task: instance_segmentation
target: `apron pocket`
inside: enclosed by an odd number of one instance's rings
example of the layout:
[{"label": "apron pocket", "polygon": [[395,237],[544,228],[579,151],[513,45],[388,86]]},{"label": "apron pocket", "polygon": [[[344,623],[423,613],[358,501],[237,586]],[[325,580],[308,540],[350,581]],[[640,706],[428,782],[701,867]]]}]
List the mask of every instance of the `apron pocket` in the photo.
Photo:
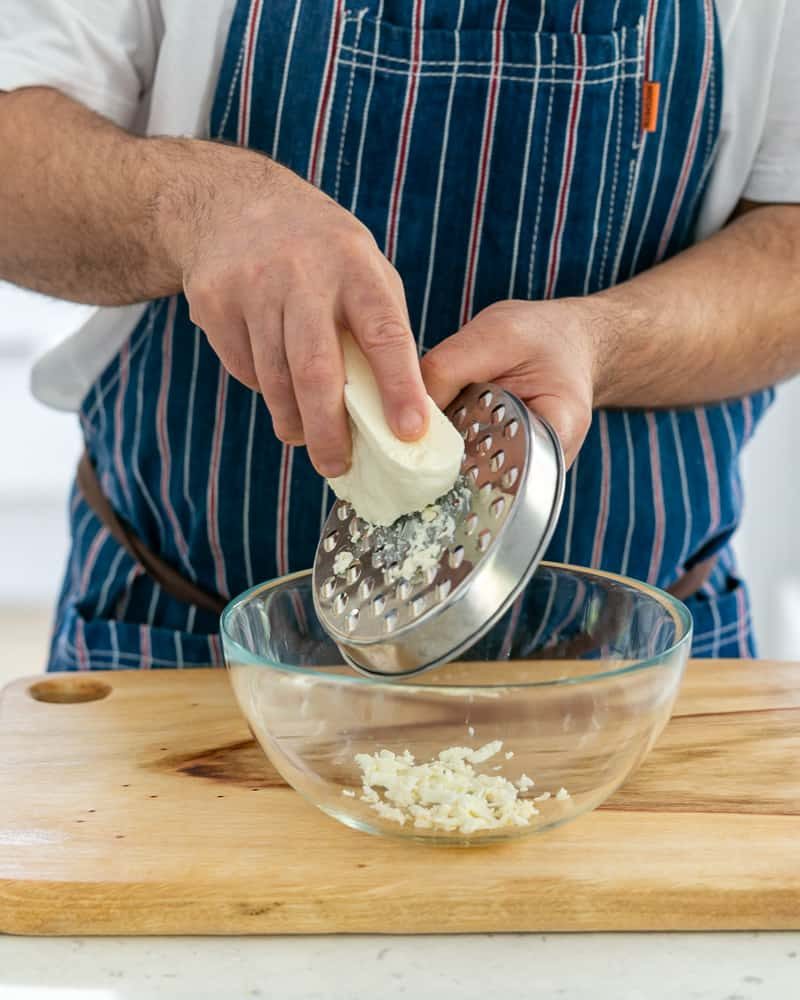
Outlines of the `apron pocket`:
[{"label": "apron pocket", "polygon": [[[644,55],[644,22],[602,33],[473,30],[400,26],[362,12],[346,14],[333,66],[331,95],[317,180],[324,190],[363,221],[406,281],[412,324],[419,326],[427,286],[427,312],[437,332],[425,341],[430,344],[459,328],[466,316],[493,302],[510,297],[537,298],[578,294],[614,283],[618,246],[625,229],[638,144]],[[581,163],[597,163],[598,150],[605,150],[599,169],[581,169]],[[587,254],[587,219],[593,234]]]},{"label": "apron pocket", "polygon": [[217,615],[181,603],[169,597],[110,535],[83,498],[77,494],[73,518],[73,541],[63,589],[57,612],[48,670],[61,671],[99,669],[140,669],[223,665]]},{"label": "apron pocket", "polygon": [[223,666],[220,638],[215,634],[200,634],[110,619],[84,617],[73,604],[63,611],[53,643],[48,672],[88,670],[142,669]]},{"label": "apron pocket", "polygon": [[755,655],[753,642],[749,600],[744,582],[738,576],[728,575],[725,591],[710,593],[707,587],[685,602],[691,613],[694,621],[692,656],[699,657],[735,656],[748,657]]}]

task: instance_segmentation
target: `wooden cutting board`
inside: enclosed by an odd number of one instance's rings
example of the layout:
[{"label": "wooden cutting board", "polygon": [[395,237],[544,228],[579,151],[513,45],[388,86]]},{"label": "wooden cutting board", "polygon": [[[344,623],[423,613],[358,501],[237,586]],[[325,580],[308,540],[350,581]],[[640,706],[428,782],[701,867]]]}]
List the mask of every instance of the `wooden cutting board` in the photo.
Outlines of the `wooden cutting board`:
[{"label": "wooden cutting board", "polygon": [[510,844],[467,850],[405,844],[354,833],[324,816],[284,785],[254,742],[235,704],[223,670],[74,675],[18,681],[5,690],[0,701],[0,932],[35,934],[179,934],[734,929],[800,928],[800,665],[707,661],[690,665],[674,718],[641,770],[602,809],[557,830]]}]

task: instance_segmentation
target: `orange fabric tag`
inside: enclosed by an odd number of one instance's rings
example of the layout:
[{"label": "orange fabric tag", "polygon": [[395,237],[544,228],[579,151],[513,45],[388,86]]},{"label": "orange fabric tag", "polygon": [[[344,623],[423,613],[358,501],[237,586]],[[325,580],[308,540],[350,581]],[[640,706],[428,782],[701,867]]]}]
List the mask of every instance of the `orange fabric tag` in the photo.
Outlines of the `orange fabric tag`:
[{"label": "orange fabric tag", "polygon": [[642,105],[642,119],[641,126],[643,131],[648,132],[652,132],[656,131],[658,118],[660,87],[658,82],[646,80],[643,84]]}]

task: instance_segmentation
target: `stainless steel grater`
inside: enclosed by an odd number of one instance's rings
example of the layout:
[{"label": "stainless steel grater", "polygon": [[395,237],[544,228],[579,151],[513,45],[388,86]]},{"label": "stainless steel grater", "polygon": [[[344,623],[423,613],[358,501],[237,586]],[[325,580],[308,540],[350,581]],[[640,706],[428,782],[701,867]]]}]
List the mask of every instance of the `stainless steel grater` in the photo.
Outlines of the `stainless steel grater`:
[{"label": "stainless steel grater", "polygon": [[479,639],[498,620],[531,577],[552,535],[562,503],[565,476],[563,452],[554,431],[512,394],[490,383],[467,387],[444,412],[465,438],[465,450],[459,479],[451,492],[425,511],[405,516],[388,528],[369,526],[345,502],[337,501],[325,523],[313,566],[313,593],[317,616],[351,666],[369,675],[410,675],[453,659]]}]

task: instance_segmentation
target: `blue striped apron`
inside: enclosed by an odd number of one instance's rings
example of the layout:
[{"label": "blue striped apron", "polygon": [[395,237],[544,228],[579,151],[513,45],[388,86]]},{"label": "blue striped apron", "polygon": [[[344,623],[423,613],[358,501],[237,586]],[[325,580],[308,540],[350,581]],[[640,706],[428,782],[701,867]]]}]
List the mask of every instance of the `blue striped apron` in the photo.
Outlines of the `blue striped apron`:
[{"label": "blue striped apron", "polygon": [[[237,0],[211,114],[210,135],[264,151],[318,185],[366,224],[404,279],[412,322],[423,353],[488,304],[507,298],[534,299],[589,294],[624,279],[689,246],[719,130],[722,82],[719,34],[712,0],[472,0],[263,0]],[[262,398],[227,376],[180,295],[152,302],[122,349],[90,390],[79,411],[86,442],[108,499],[143,541],[205,590],[230,596],[263,579],[310,566],[330,496],[302,450],[279,444]],[[738,578],[729,543],[742,509],[738,455],[772,396],[766,393],[717,405],[678,410],[597,412],[583,450],[568,477],[564,510],[547,557],[629,574],[666,587],[697,561],[719,554],[713,576],[692,601],[698,656],[753,653],[746,589]],[[55,670],[185,666],[221,662],[217,619],[168,596],[117,543],[75,490],[71,505],[72,547],[58,610],[49,666]],[[641,129],[643,81],[659,81],[662,101],[656,131]]]}]

